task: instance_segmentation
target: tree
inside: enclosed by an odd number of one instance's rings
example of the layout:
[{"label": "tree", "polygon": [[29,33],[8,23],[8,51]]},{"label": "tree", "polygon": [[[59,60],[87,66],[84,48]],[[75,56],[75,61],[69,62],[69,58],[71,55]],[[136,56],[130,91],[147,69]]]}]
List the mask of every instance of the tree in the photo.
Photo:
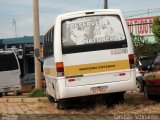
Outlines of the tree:
[{"label": "tree", "polygon": [[144,37],[139,35],[135,35],[131,34],[132,39],[134,47],[134,51],[137,58],[138,58],[143,55],[148,55],[152,53],[152,52],[149,41],[147,40],[149,39],[144,38]]},{"label": "tree", "polygon": [[155,39],[157,43],[160,43],[160,18],[156,17],[153,19],[152,30],[153,34],[155,35]]}]

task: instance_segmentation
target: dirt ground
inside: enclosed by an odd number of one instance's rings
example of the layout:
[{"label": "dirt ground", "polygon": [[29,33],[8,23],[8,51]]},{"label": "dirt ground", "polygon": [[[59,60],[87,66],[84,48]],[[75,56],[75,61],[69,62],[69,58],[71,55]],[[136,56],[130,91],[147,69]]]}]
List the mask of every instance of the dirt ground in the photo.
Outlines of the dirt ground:
[{"label": "dirt ground", "polygon": [[[57,110],[54,105],[54,103],[50,103],[46,100],[45,102],[37,102],[30,104],[32,103],[12,103],[14,102],[2,104],[0,102],[0,113],[4,112],[3,111],[3,107],[8,106],[8,107],[11,106],[15,104],[20,106],[23,105],[22,108],[26,106],[27,106],[28,110],[29,111],[33,111],[40,110],[45,111],[42,113],[60,114],[116,114],[122,114],[126,113],[131,114],[136,114],[140,113],[145,114],[160,114],[160,100],[147,100],[144,98],[143,93],[137,94],[129,92],[127,93],[125,93],[125,101],[122,103],[118,104],[114,104],[114,105],[109,107],[107,106],[101,101],[95,103],[83,102],[76,101],[73,103],[71,104],[75,104],[72,108],[63,110]],[[28,112],[31,113],[33,112]]]},{"label": "dirt ground", "polygon": [[[22,115],[23,118],[23,115],[38,115],[42,117],[43,115],[44,117],[48,116],[47,118],[47,120],[49,116],[57,115],[60,116],[77,116],[77,115],[82,117],[86,116],[88,117],[84,119],[93,119],[91,120],[97,119],[96,116],[98,117],[102,117],[101,119],[107,120],[109,116],[115,117],[116,120],[120,120],[117,115],[123,115],[122,119],[124,116],[129,115],[129,117],[134,117],[130,115],[155,115],[157,119],[160,119],[160,101],[158,100],[146,100],[143,95],[143,93],[139,94],[130,93],[126,93],[125,95],[125,99],[124,103],[116,104],[112,106],[109,107],[103,104],[101,103],[103,102],[98,102],[93,105],[87,105],[89,104],[85,102],[79,103],[81,102],[75,102],[75,107],[68,109],[60,110],[56,109],[54,104],[47,101],[35,102],[7,102],[5,103],[1,102],[0,105],[0,113],[1,115],[10,114]],[[89,117],[92,116],[91,118]]]},{"label": "dirt ground", "polygon": [[[61,110],[60,114],[100,114],[104,115],[109,114],[107,115],[122,114],[159,114],[160,116],[160,100],[158,99],[150,100],[146,100],[144,97],[143,93],[137,94],[129,92],[130,93],[125,93],[125,101],[122,103],[112,105],[114,106],[109,106],[109,107],[105,105],[101,102],[97,102],[96,105],[91,106],[91,107],[83,108],[77,109],[79,108],[65,110]],[[85,103],[81,103],[84,104],[85,107]]]}]

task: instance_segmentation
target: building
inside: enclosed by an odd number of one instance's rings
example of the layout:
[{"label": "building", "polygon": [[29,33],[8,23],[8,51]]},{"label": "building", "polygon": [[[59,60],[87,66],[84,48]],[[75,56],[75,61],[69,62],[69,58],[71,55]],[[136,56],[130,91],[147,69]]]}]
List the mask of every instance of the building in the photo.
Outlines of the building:
[{"label": "building", "polygon": [[[148,40],[149,42],[154,43],[155,42],[155,37],[152,31],[152,23],[153,23],[153,19],[154,17],[157,17],[157,16],[137,17],[137,18],[129,18],[129,19],[126,19],[127,23],[129,27],[129,31],[130,31],[130,33],[132,33],[133,35],[140,36]],[[160,16],[158,16],[160,18]]]},{"label": "building", "polygon": [[[26,74],[35,72],[34,71],[34,46],[33,42],[34,44],[33,36],[23,36],[25,37],[16,38],[4,39],[0,39],[0,49],[3,50],[14,50],[18,57],[20,64],[22,77],[23,76]],[[40,38],[40,42],[42,46],[43,37],[42,35]]]}]

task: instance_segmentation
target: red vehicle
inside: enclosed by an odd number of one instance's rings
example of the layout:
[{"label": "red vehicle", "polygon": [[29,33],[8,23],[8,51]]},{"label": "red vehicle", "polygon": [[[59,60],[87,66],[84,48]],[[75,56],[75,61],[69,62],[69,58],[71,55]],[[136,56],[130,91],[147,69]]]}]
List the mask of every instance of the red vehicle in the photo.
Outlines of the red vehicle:
[{"label": "red vehicle", "polygon": [[148,71],[145,73],[143,78],[145,82],[144,93],[145,97],[148,98],[153,98],[155,96],[160,95],[160,55],[159,53],[152,63],[148,68]]}]

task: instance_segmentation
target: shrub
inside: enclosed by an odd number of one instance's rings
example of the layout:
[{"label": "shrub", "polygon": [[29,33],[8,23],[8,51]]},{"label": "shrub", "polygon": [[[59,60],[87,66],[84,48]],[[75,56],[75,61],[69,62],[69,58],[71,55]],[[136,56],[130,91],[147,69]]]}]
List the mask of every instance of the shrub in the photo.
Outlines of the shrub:
[{"label": "shrub", "polygon": [[38,89],[34,89],[32,92],[27,95],[27,97],[45,97],[46,95],[44,92]]}]

